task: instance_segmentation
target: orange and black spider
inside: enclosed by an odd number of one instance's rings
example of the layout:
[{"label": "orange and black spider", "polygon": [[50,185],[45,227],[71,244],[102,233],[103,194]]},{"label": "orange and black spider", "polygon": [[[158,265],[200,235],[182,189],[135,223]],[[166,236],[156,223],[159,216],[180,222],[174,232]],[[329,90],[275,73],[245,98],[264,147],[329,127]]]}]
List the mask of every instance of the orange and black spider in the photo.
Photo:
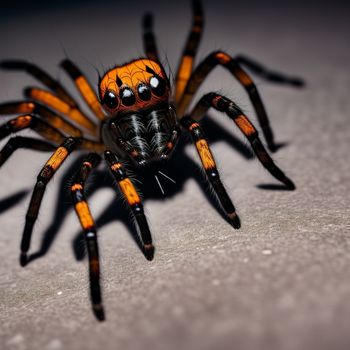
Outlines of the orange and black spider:
[{"label": "orange and black spider", "polygon": [[221,181],[215,161],[199,122],[211,107],[226,114],[234,122],[250,143],[255,154],[264,167],[290,190],[295,188],[294,184],[275,164],[259,139],[257,130],[236,104],[226,97],[213,92],[204,95],[192,110],[188,112],[188,106],[204,79],[215,66],[220,65],[226,68],[245,88],[255,109],[259,123],[270,151],[276,149],[270,125],[261,99],[253,81],[240,65],[246,65],[269,80],[301,86],[302,81],[271,72],[244,57],[234,58],[222,51],[210,53],[194,70],[193,65],[203,28],[203,15],[200,1],[193,1],[194,19],[175,78],[174,91],[158,57],[151,15],[146,15],[143,23],[146,58],[137,59],[107,71],[100,80],[98,97],[80,70],[68,58],[61,62],[62,67],[74,81],[77,88],[92,111],[93,119],[86,115],[62,85],[35,65],[24,61],[8,60],[0,62],[2,68],[13,70],[24,70],[38,79],[48,90],[37,88],[24,89],[29,100],[0,104],[1,115],[16,114],[21,115],[0,126],[0,139],[28,128],[40,134],[45,140],[26,137],[11,137],[0,153],[1,167],[17,148],[26,148],[41,151],[55,150],[38,175],[27,213],[21,244],[20,264],[26,265],[33,230],[47,184],[71,153],[78,150],[90,151],[76,173],[70,188],[75,210],[83,229],[89,258],[90,290],[93,310],[99,320],[105,319],[101,295],[99,258],[96,229],[85,197],[84,186],[90,174],[100,161],[102,152],[111,172],[136,221],[144,255],[149,260],[153,260],[154,248],[150,231],[139,194],[130,178],[126,163],[131,164],[135,173],[142,172],[148,167],[156,167],[169,159],[183,130],[188,132],[191,136],[210,185],[231,224],[236,229],[240,228],[240,221],[234,206]]}]

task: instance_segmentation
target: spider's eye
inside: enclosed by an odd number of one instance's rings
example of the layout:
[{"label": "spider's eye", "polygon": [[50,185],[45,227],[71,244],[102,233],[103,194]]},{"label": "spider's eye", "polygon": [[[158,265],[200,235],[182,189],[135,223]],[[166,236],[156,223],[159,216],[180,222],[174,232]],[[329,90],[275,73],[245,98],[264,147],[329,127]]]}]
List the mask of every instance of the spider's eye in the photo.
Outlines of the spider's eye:
[{"label": "spider's eye", "polygon": [[118,98],[115,94],[115,93],[111,91],[107,91],[104,96],[103,101],[104,105],[111,109],[115,109],[118,105]]},{"label": "spider's eye", "polygon": [[130,106],[134,104],[136,99],[134,94],[132,90],[129,88],[125,88],[120,91],[120,97],[123,105],[126,106]]},{"label": "spider's eye", "polygon": [[146,101],[150,100],[151,96],[151,92],[148,86],[142,83],[138,85],[138,94],[141,100]]},{"label": "spider's eye", "polygon": [[153,76],[150,80],[150,85],[154,94],[157,96],[161,96],[165,93],[166,87],[166,85],[165,80],[159,77]]}]

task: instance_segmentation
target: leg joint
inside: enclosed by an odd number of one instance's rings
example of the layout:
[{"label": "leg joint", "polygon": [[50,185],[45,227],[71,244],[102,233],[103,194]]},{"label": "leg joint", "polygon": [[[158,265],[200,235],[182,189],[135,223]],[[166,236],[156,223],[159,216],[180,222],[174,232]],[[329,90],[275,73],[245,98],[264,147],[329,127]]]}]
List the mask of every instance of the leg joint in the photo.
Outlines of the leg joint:
[{"label": "leg joint", "polygon": [[210,182],[218,181],[220,177],[219,174],[219,173],[216,167],[215,168],[211,168],[206,170],[206,173],[208,178]]},{"label": "leg joint", "polygon": [[54,174],[55,171],[54,171],[53,167],[49,165],[45,165],[38,175],[37,180],[46,184],[47,184],[50,179],[51,179]]},{"label": "leg joint", "polygon": [[143,215],[144,213],[144,211],[143,206],[141,202],[140,202],[138,203],[137,203],[131,206],[131,208],[132,210],[136,217],[138,215]]},{"label": "leg joint", "polygon": [[62,147],[65,147],[69,153],[75,149],[77,145],[81,143],[82,140],[79,138],[71,137],[69,137],[63,142]]},{"label": "leg joint", "polygon": [[232,62],[232,57],[230,56],[226,53],[222,51],[215,51],[208,57],[211,57],[211,60],[215,60],[216,63],[219,63],[223,65],[227,65]]}]

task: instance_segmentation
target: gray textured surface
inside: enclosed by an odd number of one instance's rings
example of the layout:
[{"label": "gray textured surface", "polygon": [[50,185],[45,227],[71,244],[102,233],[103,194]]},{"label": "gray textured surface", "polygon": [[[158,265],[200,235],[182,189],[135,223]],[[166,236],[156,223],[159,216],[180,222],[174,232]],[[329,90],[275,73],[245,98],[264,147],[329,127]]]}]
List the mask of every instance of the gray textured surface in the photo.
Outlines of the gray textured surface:
[{"label": "gray textured surface", "polygon": [[[0,349],[140,349],[146,347],[150,349],[349,349],[350,341],[348,326],[350,322],[349,187],[350,111],[349,94],[350,80],[347,18],[341,8],[301,11],[297,8],[264,10],[239,9],[234,11],[232,6],[219,2],[220,6],[206,5],[207,25],[199,58],[214,49],[223,48],[232,53],[243,52],[273,68],[302,76],[308,81],[307,89],[300,90],[269,84],[256,78],[269,113],[277,140],[289,143],[273,157],[296,183],[297,192],[259,189],[256,185],[276,183],[256,161],[246,159],[224,142],[215,142],[213,148],[225,183],[237,207],[243,223],[240,230],[234,231],[210,205],[194,179],[188,179],[175,195],[166,201],[148,200],[146,205],[157,247],[155,260],[150,263],[144,259],[123,224],[115,220],[98,230],[102,260],[104,302],[108,320],[102,324],[95,321],[89,305],[86,261],[76,262],[72,248],[72,241],[78,231],[78,223],[72,211],[65,219],[48,253],[22,269],[18,263],[19,242],[30,192],[16,205],[1,213],[0,258]],[[132,14],[126,8],[76,7],[70,11],[60,10],[3,19],[0,28],[1,58],[15,57],[29,59],[41,65],[72,87],[55,66],[64,56],[61,44],[92,80],[97,79],[92,65],[108,67],[139,55],[142,51],[140,17],[146,9],[156,11],[156,28],[163,51],[174,68],[190,21],[187,2],[165,5],[142,5]],[[49,156],[19,150],[0,171],[1,198],[7,198],[20,191],[30,191],[39,168]],[[208,80],[202,91],[219,90],[232,97],[256,120],[244,91],[223,70],[218,69]],[[62,176],[58,174],[48,190],[34,234],[32,252],[37,251],[44,231],[50,226]],[[22,86],[35,82],[24,74],[1,72],[0,101],[20,99]],[[89,199],[96,218],[115,196],[112,189],[104,188]],[[238,133],[231,124],[215,113],[210,114],[233,135]],[[186,154],[196,159],[193,148],[186,146]]]}]

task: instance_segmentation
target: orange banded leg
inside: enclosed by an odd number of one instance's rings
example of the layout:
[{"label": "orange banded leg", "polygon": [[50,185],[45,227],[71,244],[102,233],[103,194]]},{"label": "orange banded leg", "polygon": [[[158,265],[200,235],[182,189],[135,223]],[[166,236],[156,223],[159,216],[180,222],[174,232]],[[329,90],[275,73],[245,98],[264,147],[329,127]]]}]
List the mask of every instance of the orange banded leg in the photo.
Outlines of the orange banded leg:
[{"label": "orange banded leg", "polygon": [[90,84],[86,78],[80,70],[74,63],[67,59],[60,63],[63,68],[74,81],[75,84],[81,95],[84,99],[95,116],[100,120],[104,120],[106,116],[103,111],[100,103],[93,89]]},{"label": "orange banded leg", "polygon": [[94,313],[99,320],[104,320],[104,310],[102,304],[102,300],[100,282],[100,269],[98,245],[95,224],[85,197],[84,191],[85,183],[91,172],[99,163],[101,159],[99,155],[95,153],[90,153],[84,161],[75,176],[71,188],[71,193],[76,213],[78,217],[83,230],[88,253],[89,263],[90,294]]},{"label": "orange banded leg", "polygon": [[[199,119],[203,115],[204,115],[209,108],[212,107],[219,111],[227,114],[235,123],[251,144],[253,150],[259,160],[262,164],[276,179],[285,184],[288,189],[294,190],[295,186],[291,179],[286,176],[281,169],[277,167],[267,152],[259,138],[257,130],[236,104],[227,98],[216,93],[210,93],[203,96],[198,103],[191,114],[195,119]],[[194,117],[198,115],[198,118]]]},{"label": "orange banded leg", "polygon": [[25,95],[30,98],[40,102],[48,106],[61,113],[81,126],[88,132],[92,135],[96,135],[98,131],[97,125],[93,122],[75,105],[71,105],[61,99],[52,93],[48,91],[38,88],[34,88],[30,87],[25,89]]},{"label": "orange banded leg", "polygon": [[178,105],[178,111],[179,115],[183,115],[186,109],[191,101],[193,96],[196,92],[201,84],[207,76],[218,64],[228,69],[232,74],[243,86],[247,92],[256,112],[259,123],[261,127],[270,151],[275,151],[277,148],[275,144],[272,129],[271,129],[266,111],[260,96],[254,83],[248,74],[243,70],[235,59],[223,52],[217,51],[207,56],[198,66],[193,73],[186,86],[185,92]]},{"label": "orange banded leg", "polygon": [[181,125],[188,131],[189,131],[198,153],[202,164],[207,176],[207,178],[219,201],[226,214],[229,221],[233,227],[237,229],[240,228],[240,221],[234,206],[223,185],[220,179],[219,173],[217,169],[215,161],[203,132],[199,124],[194,120],[187,116],[185,116],[180,121]]},{"label": "orange banded leg", "polygon": [[76,137],[80,137],[82,134],[81,130],[80,130],[72,124],[65,120],[60,116],[55,113],[48,108],[36,102],[30,101],[19,101],[15,102],[0,104],[0,115],[20,114],[29,113],[33,113],[39,115],[44,119],[52,126],[60,130],[69,135]]},{"label": "orange banded leg", "polygon": [[47,184],[68,156],[75,148],[78,142],[75,138],[69,137],[60,145],[46,163],[38,175],[37,180],[30,202],[26,216],[26,220],[21,243],[21,249],[20,262],[22,266],[25,266],[28,260],[27,255],[28,250],[29,250],[32,233],[39,211],[40,207]]},{"label": "orange banded leg", "polygon": [[[0,68],[15,70],[24,70],[39,80],[52,91],[56,94],[50,93],[41,89],[26,89],[25,92],[28,96],[45,104],[66,115],[87,129],[93,136],[96,132],[96,126],[87,116],[82,113],[74,99],[69,94],[58,82],[40,68],[28,62],[19,60],[7,60],[0,62]],[[83,96],[98,117],[102,118],[102,113],[103,113],[95,94],[88,83],[85,78],[74,80],[80,91],[84,90],[85,94]],[[97,104],[94,103],[96,99]]]},{"label": "orange banded leg", "polygon": [[133,184],[127,174],[125,169],[118,159],[116,155],[110,151],[105,151],[104,155],[107,163],[112,173],[118,184],[120,190],[128,204],[135,218],[138,225],[141,238],[143,245],[143,252],[145,256],[148,260],[152,260],[154,255],[154,247],[152,243],[152,239],[151,234],[146,217],[144,213],[143,205],[139,196]]},{"label": "orange banded leg", "polygon": [[[46,139],[55,143],[61,143],[66,137],[58,130],[49,124],[39,118],[32,115],[24,115],[13,119],[4,124],[0,126],[0,140],[5,137],[11,134],[27,128],[29,128],[35,131]],[[103,143],[96,141],[80,137],[79,140],[79,149],[89,150],[97,152],[101,152],[105,150],[105,146]]]},{"label": "orange banded leg", "polygon": [[180,101],[185,89],[187,83],[192,73],[193,65],[194,60],[197,52],[201,37],[203,29],[203,23],[204,23],[202,6],[200,1],[194,0],[192,4],[193,10],[193,22],[190,34],[189,34],[179,65],[176,76],[175,91],[175,100],[177,104]]},{"label": "orange banded leg", "polygon": [[144,49],[146,53],[147,58],[151,59],[152,60],[159,61],[159,57],[158,55],[156,42],[153,30],[153,18],[152,14],[146,14],[143,19],[143,37]]},{"label": "orange banded leg", "polygon": [[16,118],[12,119],[6,123],[0,126],[0,140],[4,138],[13,133],[29,128],[35,131],[46,139],[56,144],[62,142],[66,137],[59,131],[53,127],[49,124],[37,117],[27,114],[29,115],[23,115]]},{"label": "orange banded leg", "polygon": [[47,152],[55,150],[55,146],[43,140],[33,138],[25,137],[17,136],[19,137],[12,137],[0,151],[0,168],[18,148],[32,149],[34,150]]},{"label": "orange banded leg", "polygon": [[[24,115],[13,119],[4,124],[0,126],[0,140],[5,137],[11,134],[27,128],[29,128],[35,131],[46,139],[56,144],[61,143],[66,137],[58,130],[39,118],[32,115]],[[97,152],[101,152],[105,150],[105,146],[103,143],[91,140],[84,138],[79,138],[79,149],[89,150]]]},{"label": "orange banded leg", "polygon": [[249,69],[254,73],[259,75],[266,80],[276,83],[290,85],[297,87],[303,87],[305,83],[302,78],[294,77],[290,77],[286,75],[279,72],[273,71],[268,69],[261,64],[243,55],[239,55],[235,57],[237,62],[241,65],[245,66]]},{"label": "orange banded leg", "polygon": [[74,100],[58,81],[55,80],[48,74],[40,68],[28,62],[21,60],[5,60],[0,62],[0,68],[11,70],[21,70],[25,71],[34,77],[42,83],[57,95],[61,99],[67,103],[72,105],[76,104]]}]

